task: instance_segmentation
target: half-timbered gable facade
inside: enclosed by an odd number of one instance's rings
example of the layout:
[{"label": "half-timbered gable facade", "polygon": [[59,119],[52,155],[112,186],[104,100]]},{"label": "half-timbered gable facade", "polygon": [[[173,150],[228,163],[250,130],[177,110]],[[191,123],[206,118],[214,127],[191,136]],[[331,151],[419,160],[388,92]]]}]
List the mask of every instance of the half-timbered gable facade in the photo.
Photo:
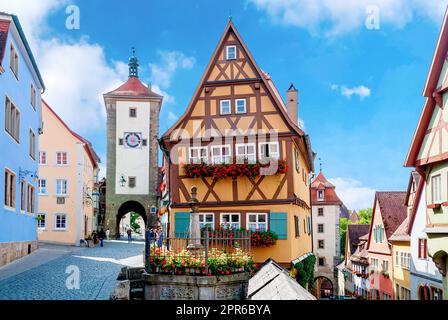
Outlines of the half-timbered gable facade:
[{"label": "half-timbered gable facade", "polygon": [[448,281],[447,277],[448,267],[448,106],[448,22],[448,13],[446,13],[441,30],[423,93],[426,100],[406,159],[405,166],[410,167],[415,167],[425,181],[426,199],[426,231],[428,239],[428,255],[433,259],[443,276],[444,290],[444,299],[448,299]]},{"label": "half-timbered gable facade", "polygon": [[[264,262],[268,257],[288,266],[296,259],[312,251],[309,179],[309,173],[313,171],[314,154],[311,149],[309,138],[298,125],[298,93],[292,84],[288,91],[286,105],[275,87],[270,76],[259,68],[233,24],[230,20],[185,113],[161,138],[162,149],[167,149],[171,158],[169,187],[171,196],[170,234],[177,235],[188,230],[190,190],[192,186],[196,186],[201,207],[200,223],[215,228],[226,226],[256,230],[273,230],[278,236],[277,244],[267,248],[252,248],[257,262]],[[206,164],[214,170],[215,174],[200,174],[187,166]],[[262,164],[272,169],[262,168],[254,174],[246,174],[248,170]]]}]

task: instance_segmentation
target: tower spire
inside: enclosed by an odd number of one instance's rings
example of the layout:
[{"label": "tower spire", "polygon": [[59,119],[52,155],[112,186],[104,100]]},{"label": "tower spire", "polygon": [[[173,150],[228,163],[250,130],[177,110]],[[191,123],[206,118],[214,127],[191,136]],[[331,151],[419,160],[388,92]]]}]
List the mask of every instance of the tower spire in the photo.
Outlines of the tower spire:
[{"label": "tower spire", "polygon": [[321,162],[319,164],[320,168],[320,172],[322,172],[322,160],[323,159],[319,158],[319,162]]},{"label": "tower spire", "polygon": [[129,59],[129,64],[128,62],[129,70],[129,75],[130,79],[132,77],[138,78],[138,68],[139,66],[137,57],[135,55],[135,49],[136,48],[132,47],[132,55]]}]

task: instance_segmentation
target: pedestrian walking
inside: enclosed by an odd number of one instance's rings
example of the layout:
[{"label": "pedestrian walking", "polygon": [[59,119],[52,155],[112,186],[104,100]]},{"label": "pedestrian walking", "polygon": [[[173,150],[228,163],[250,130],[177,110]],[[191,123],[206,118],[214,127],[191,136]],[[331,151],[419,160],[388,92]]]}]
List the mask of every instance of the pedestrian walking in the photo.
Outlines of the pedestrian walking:
[{"label": "pedestrian walking", "polygon": [[159,248],[161,248],[163,244],[163,242],[164,236],[163,231],[161,227],[159,227],[158,230],[158,237],[157,244]]},{"label": "pedestrian walking", "polygon": [[104,239],[106,236],[106,235],[103,229],[101,229],[98,234],[98,237],[100,241],[100,247],[103,247],[103,243]]},{"label": "pedestrian walking", "polygon": [[128,243],[132,242],[132,232],[130,228],[127,230],[128,239]]},{"label": "pedestrian walking", "polygon": [[106,231],[106,239],[109,240],[110,235],[110,231],[108,228]]}]

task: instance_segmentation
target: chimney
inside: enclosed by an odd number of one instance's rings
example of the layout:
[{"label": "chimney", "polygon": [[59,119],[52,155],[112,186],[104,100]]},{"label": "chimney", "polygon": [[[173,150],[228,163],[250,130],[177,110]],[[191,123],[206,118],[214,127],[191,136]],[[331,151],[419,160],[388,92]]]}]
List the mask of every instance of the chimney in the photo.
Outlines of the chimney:
[{"label": "chimney", "polygon": [[294,124],[298,126],[298,90],[293,86],[295,85],[291,83],[291,84],[287,92],[287,104],[286,102],[287,111],[288,115]]}]

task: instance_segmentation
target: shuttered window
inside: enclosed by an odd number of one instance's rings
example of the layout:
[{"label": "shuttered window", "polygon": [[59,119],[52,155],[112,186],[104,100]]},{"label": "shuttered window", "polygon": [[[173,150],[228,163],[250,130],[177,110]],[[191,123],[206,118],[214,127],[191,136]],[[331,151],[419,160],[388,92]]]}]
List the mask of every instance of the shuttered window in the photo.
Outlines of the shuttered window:
[{"label": "shuttered window", "polygon": [[287,239],[287,213],[283,212],[273,212],[271,213],[270,214],[270,230],[274,232],[278,237],[278,239]]},{"label": "shuttered window", "polygon": [[180,238],[187,237],[189,232],[190,222],[190,213],[188,212],[176,212],[175,215],[175,227],[174,225],[175,231],[175,237]]}]

